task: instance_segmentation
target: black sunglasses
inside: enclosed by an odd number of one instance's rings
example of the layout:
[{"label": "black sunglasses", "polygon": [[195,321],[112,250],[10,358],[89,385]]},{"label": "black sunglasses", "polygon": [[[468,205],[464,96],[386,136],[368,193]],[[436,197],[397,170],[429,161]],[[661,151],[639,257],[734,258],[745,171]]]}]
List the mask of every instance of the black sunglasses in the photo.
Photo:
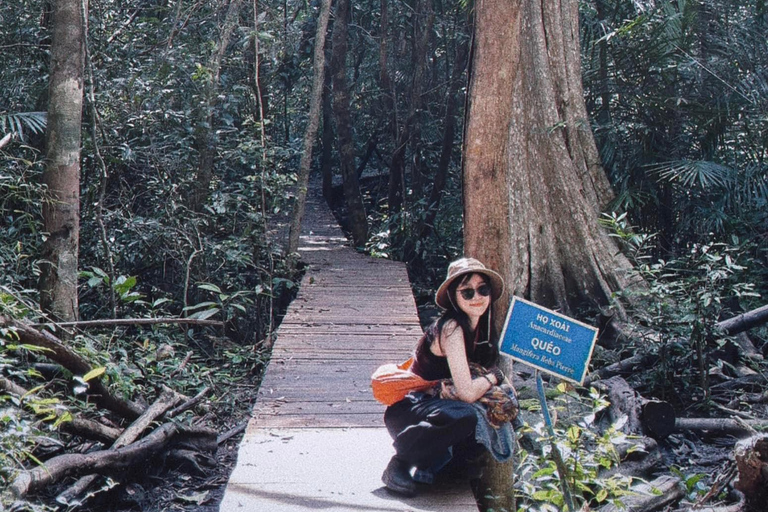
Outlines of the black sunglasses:
[{"label": "black sunglasses", "polygon": [[476,291],[480,296],[485,297],[489,296],[491,292],[491,287],[487,284],[482,284],[475,289],[473,288],[466,288],[458,290],[464,300],[473,300]]}]

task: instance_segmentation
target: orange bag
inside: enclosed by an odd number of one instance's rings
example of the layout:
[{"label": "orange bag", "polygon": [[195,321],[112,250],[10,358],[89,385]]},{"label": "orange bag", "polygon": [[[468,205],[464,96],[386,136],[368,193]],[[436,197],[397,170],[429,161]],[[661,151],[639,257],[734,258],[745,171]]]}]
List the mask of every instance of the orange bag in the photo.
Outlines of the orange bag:
[{"label": "orange bag", "polygon": [[393,404],[401,400],[411,391],[424,391],[434,386],[438,381],[429,381],[409,371],[414,359],[410,358],[402,364],[391,363],[380,366],[373,374],[371,378],[371,384],[374,398],[381,403],[388,406]]}]

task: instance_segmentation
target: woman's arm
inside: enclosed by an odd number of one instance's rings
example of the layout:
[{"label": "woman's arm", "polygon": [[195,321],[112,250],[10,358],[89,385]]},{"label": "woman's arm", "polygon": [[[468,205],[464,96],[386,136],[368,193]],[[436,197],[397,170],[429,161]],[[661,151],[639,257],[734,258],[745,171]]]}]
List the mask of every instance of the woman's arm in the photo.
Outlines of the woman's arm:
[{"label": "woman's arm", "polygon": [[494,375],[490,373],[486,376],[472,379],[466,352],[463,333],[462,329],[454,322],[448,322],[444,327],[440,335],[439,347],[447,359],[457,397],[461,400],[472,404],[481,397],[489,390],[496,379]]}]

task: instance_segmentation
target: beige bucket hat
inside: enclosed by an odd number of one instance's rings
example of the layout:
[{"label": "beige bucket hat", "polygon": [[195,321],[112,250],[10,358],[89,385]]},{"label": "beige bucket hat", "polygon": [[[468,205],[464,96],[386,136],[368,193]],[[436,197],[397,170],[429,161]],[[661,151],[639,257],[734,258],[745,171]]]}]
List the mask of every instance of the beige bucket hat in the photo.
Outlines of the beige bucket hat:
[{"label": "beige bucket hat", "polygon": [[436,293],[435,301],[438,306],[444,309],[449,309],[451,302],[449,296],[449,287],[453,281],[467,274],[476,273],[482,274],[488,277],[492,291],[491,296],[494,301],[502,295],[505,285],[502,277],[496,272],[485,267],[485,265],[475,258],[468,258],[464,257],[453,262],[449,265],[445,281],[441,284]]}]

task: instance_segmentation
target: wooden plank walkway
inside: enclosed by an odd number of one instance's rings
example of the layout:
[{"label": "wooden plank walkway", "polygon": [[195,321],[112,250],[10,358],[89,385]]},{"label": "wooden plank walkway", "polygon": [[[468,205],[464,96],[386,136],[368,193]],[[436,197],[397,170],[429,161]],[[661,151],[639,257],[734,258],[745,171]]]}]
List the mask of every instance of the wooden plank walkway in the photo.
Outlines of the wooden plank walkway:
[{"label": "wooden plank walkway", "polygon": [[414,498],[404,498],[386,491],[379,477],[394,451],[383,423],[384,407],[373,399],[370,390],[370,375],[380,364],[405,360],[422,332],[404,264],[367,257],[351,249],[327,206],[314,190],[310,190],[300,252],[308,267],[298,293],[277,333],[272,358],[261,386],[257,403],[239,450],[237,466],[232,473],[220,507],[220,512],[301,512],[319,510],[335,512],[362,511],[478,511],[468,483],[430,489]]}]

